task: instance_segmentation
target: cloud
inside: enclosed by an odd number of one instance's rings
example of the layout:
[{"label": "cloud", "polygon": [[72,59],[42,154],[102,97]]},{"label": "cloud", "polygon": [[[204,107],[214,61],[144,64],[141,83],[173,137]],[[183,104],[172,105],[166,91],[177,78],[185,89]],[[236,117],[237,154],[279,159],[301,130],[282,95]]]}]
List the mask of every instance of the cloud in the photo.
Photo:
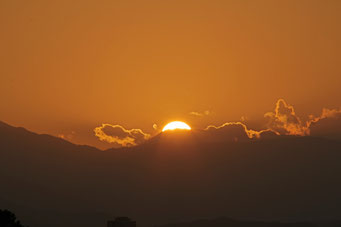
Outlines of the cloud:
[{"label": "cloud", "polygon": [[260,131],[249,129],[247,127],[244,123],[240,122],[229,122],[225,123],[220,126],[209,125],[205,130],[208,131],[215,131],[218,133],[214,136],[218,136],[219,133],[222,138],[222,139],[226,139],[236,141],[252,139],[261,138],[262,135],[265,135],[262,133],[267,133],[267,134],[271,133],[273,135],[278,135],[278,133],[270,129],[260,130]]},{"label": "cloud", "polygon": [[269,112],[264,115],[264,117],[268,119],[268,123],[267,125],[268,129],[275,131],[282,135],[298,135],[302,136],[310,134],[309,133],[309,128],[308,128],[306,123],[304,124],[301,120],[296,114],[293,106],[287,104],[283,99],[279,99],[276,104],[276,106],[274,112]]},{"label": "cloud", "polygon": [[315,117],[311,116],[311,121],[310,119],[309,125],[310,135],[313,136],[324,137],[332,139],[341,139],[341,109],[337,110],[338,109],[323,109],[321,114],[319,117]]},{"label": "cloud", "polygon": [[194,111],[189,113],[190,115],[200,117],[207,116],[211,114],[212,113],[208,110],[206,110],[202,112],[196,112]]},{"label": "cloud", "polygon": [[[268,121],[265,129],[261,130],[254,130],[247,127],[245,123],[239,122],[229,122],[225,123],[220,126],[216,126],[212,125],[208,126],[205,130],[210,130],[214,129],[222,132],[225,138],[235,138],[235,140],[255,139],[260,138],[268,138],[280,135],[301,135],[299,136],[309,135],[309,128],[307,123],[302,123],[301,119],[296,115],[295,111],[293,106],[287,104],[283,99],[279,99],[276,103],[275,107],[274,112],[267,112],[264,116]],[[241,119],[243,121],[247,118],[243,116]]]},{"label": "cloud", "polygon": [[[264,115],[268,120],[267,128],[281,135],[292,135],[301,136],[314,135],[314,136],[326,134],[330,134],[330,129],[335,128],[334,131],[340,127],[335,127],[341,120],[341,109],[331,109],[323,108],[321,115],[316,117],[317,116],[310,115],[308,121],[302,121],[296,114],[293,106],[287,104],[283,99],[279,99],[276,104],[275,111],[273,112],[269,112]],[[312,130],[314,131],[312,134]]]},{"label": "cloud", "polygon": [[[279,99],[276,103],[274,111],[265,113],[264,116],[267,120],[266,128],[262,130],[257,130],[249,129],[245,123],[239,122],[228,122],[218,126],[210,125],[204,130],[210,131],[216,130],[215,136],[222,139],[231,140],[231,138],[236,141],[239,140],[263,138],[272,138],[279,135],[283,135],[306,136],[310,135],[315,136],[324,136],[330,138],[337,138],[341,139],[341,109],[330,109],[324,108],[320,116],[314,116],[310,115],[308,120],[304,121],[297,115],[293,106],[288,104],[284,99]],[[241,118],[245,120],[245,117]]]},{"label": "cloud", "polygon": [[264,139],[268,139],[273,138],[280,135],[279,133],[269,129],[264,129],[266,130],[262,130],[259,132],[259,136],[256,138]]},{"label": "cloud", "polygon": [[145,133],[140,129],[125,129],[124,127],[120,125],[103,124],[100,126],[95,128],[94,130],[95,134],[101,141],[105,141],[109,143],[115,143],[122,146],[132,146],[140,144],[150,138],[149,134]]},{"label": "cloud", "polygon": [[[320,116],[309,116],[308,120],[304,121],[297,115],[293,106],[289,104],[283,99],[279,99],[276,103],[274,111],[265,113],[264,116],[267,121],[266,126],[261,130],[249,129],[245,122],[227,122],[219,126],[211,125],[207,126],[202,132],[203,139],[216,142],[223,141],[245,141],[250,140],[271,138],[282,135],[305,136],[315,136],[341,139],[341,109],[330,109],[324,108]],[[120,125],[102,124],[102,125],[94,129],[95,134],[101,141],[105,141],[109,143],[114,143],[123,146],[132,146],[140,144],[149,139],[152,135],[145,133],[140,129],[126,129]],[[209,110],[201,113],[197,112],[192,112],[189,114],[199,117],[210,114]],[[158,130],[158,124],[153,124],[153,129]],[[60,137],[65,138],[65,135],[60,135]],[[246,117],[240,119],[245,121]]]},{"label": "cloud", "polygon": [[339,118],[341,114],[341,109],[333,109],[323,108],[321,115],[319,117],[315,117],[311,115],[310,116],[310,121],[308,122],[308,126],[311,126],[311,124],[315,123],[321,120],[328,118]]},{"label": "cloud", "polygon": [[240,122],[229,122],[221,125],[220,126],[210,125],[205,129],[205,139],[209,139],[211,141],[235,141],[233,142],[249,140],[249,137],[247,133],[246,126]]}]

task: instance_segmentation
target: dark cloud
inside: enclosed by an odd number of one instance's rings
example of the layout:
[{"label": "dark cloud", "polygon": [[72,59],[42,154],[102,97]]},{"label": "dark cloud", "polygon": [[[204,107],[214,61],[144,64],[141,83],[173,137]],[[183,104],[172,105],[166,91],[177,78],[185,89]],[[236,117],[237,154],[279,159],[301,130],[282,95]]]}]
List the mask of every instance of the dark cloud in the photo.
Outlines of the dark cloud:
[{"label": "dark cloud", "polygon": [[122,126],[120,125],[102,124],[102,126],[96,127],[94,130],[95,134],[100,140],[105,141],[109,143],[114,143],[118,144],[122,146],[132,146],[140,144],[150,138],[149,134],[145,133],[140,129],[126,129]]},{"label": "dark cloud", "polygon": [[290,135],[305,136],[309,135],[314,136],[321,136],[331,138],[341,138],[341,109],[330,109],[324,108],[320,116],[316,116],[310,115],[308,121],[303,121],[297,116],[295,112],[294,107],[286,103],[283,99],[279,99],[276,104],[275,111],[266,113],[265,116],[268,120],[267,128],[281,135]]},{"label": "dark cloud", "polygon": [[341,139],[341,110],[334,110],[324,109],[320,117],[318,118],[313,119],[309,126],[311,136],[322,137],[324,137],[332,139]]},{"label": "dark cloud", "polygon": [[278,135],[313,136],[321,136],[331,138],[337,138],[341,139],[341,110],[335,109],[328,109],[324,108],[320,116],[309,116],[308,121],[303,121],[296,115],[294,107],[290,105],[283,99],[279,99],[276,103],[274,111],[266,113],[264,116],[267,120],[266,128],[260,131],[251,129],[249,129],[245,123],[239,122],[229,122],[225,123],[220,126],[215,126],[211,125],[206,128],[207,131],[215,131],[214,134],[218,139],[235,140],[241,140],[263,138],[272,138]]},{"label": "dark cloud", "polygon": [[249,137],[246,130],[247,130],[245,125],[239,122],[230,122],[224,124],[220,126],[216,126],[212,125],[208,126],[205,130],[207,134],[211,137],[216,140],[240,141],[249,139]]},{"label": "dark cloud", "polygon": [[259,137],[257,138],[265,139],[269,139],[274,138],[279,135],[280,135],[279,133],[271,130],[262,130],[261,132],[260,130]]},{"label": "dark cloud", "polygon": [[260,138],[261,134],[266,132],[270,132],[276,135],[279,134],[269,129],[262,130],[258,131],[250,129],[248,129],[246,125],[244,123],[240,122],[229,122],[221,125],[222,126],[217,126],[211,125],[206,128],[205,131],[212,136],[214,136],[218,139],[233,141],[243,141],[247,140]]}]

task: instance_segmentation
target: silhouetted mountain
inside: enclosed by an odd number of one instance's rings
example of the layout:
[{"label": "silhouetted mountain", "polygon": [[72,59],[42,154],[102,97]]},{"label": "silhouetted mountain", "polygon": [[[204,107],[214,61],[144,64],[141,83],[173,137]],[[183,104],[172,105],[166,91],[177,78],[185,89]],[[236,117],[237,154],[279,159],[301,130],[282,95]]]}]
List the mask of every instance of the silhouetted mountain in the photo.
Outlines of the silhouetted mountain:
[{"label": "silhouetted mountain", "polygon": [[239,219],[272,220],[317,220],[340,219],[341,195],[341,142],[311,137],[284,137],[238,142],[206,139],[199,131],[163,133],[153,138],[140,146],[102,151],[92,147],[75,145],[64,140],[46,135],[39,135],[20,128],[16,128],[0,123],[0,177],[1,181],[0,196],[18,208],[13,210],[23,222],[33,227],[82,226],[105,226],[106,221],[117,216],[128,216],[136,220],[139,226],[150,226],[154,224],[170,223],[201,218],[214,218],[220,216],[228,216]]},{"label": "silhouetted mountain", "polygon": [[68,151],[66,150],[81,151],[86,151],[99,150],[96,148],[85,145],[76,145],[69,142],[63,139],[55,137],[50,135],[44,134],[37,134],[29,131],[21,127],[14,127],[0,121],[0,136],[1,134],[0,140],[1,148],[8,150],[17,150],[23,148],[32,148],[41,150],[46,148],[56,150],[61,150]]}]

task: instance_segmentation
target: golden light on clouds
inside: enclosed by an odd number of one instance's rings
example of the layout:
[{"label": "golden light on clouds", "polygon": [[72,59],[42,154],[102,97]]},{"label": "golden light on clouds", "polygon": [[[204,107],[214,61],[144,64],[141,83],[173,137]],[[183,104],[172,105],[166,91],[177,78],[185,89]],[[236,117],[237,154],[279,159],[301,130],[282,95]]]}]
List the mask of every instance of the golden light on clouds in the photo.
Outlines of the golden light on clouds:
[{"label": "golden light on clouds", "polygon": [[[278,99],[275,106],[274,110],[264,114],[265,121],[263,128],[250,128],[247,122],[237,121],[239,122],[228,122],[218,125],[211,124],[201,130],[198,127],[198,133],[204,135],[207,140],[212,141],[245,141],[266,138],[272,138],[276,136],[324,136],[328,135],[332,138],[338,138],[338,133],[340,126],[341,114],[341,109],[330,109],[324,108],[321,114],[317,115],[310,115],[305,118],[301,118],[296,114],[294,106],[289,104],[283,99]],[[120,125],[103,124],[94,129],[95,136],[101,141],[118,146],[126,147],[139,145],[147,141],[158,134],[161,128],[157,124],[153,124],[154,132],[146,132],[139,128],[127,129]],[[162,132],[177,130],[191,130],[191,128],[187,123],[180,121],[173,121],[162,127]],[[60,134],[59,137],[66,139],[72,139],[74,131],[72,135]],[[246,117],[242,117],[242,120],[246,121]]]},{"label": "golden light on clouds", "polygon": [[191,127],[187,124],[183,122],[179,121],[175,121],[168,123],[162,130],[162,132],[169,130],[174,130],[178,129],[185,130],[191,130]]},{"label": "golden light on clouds", "polygon": [[144,132],[140,129],[127,129],[120,125],[114,125],[106,123],[99,126],[94,129],[95,136],[99,138],[102,141],[106,141],[106,142],[120,145],[124,147],[129,146],[134,146],[142,143],[151,137],[150,136],[149,134]]}]

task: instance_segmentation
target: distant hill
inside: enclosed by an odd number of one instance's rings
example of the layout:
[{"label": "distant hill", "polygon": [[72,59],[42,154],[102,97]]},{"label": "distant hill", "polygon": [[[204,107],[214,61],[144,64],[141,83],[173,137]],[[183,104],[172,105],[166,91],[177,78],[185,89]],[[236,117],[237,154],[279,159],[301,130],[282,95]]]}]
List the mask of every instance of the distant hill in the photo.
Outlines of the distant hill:
[{"label": "distant hill", "polygon": [[[105,226],[106,220],[116,216],[128,216],[136,220],[139,226],[151,226],[155,224],[172,223],[204,217],[209,218],[228,216],[239,219],[272,220],[326,220],[341,219],[340,209],[341,205],[341,141],[309,137],[280,137],[250,141],[223,141],[224,135],[220,135],[219,140],[204,137],[197,131],[186,132],[163,133],[153,138],[140,146],[102,151],[92,147],[75,145],[62,139],[47,135],[39,135],[20,128],[13,127],[0,122],[0,176],[1,182],[0,195],[23,222],[33,227]],[[0,203],[0,209],[6,209]]]},{"label": "distant hill", "polygon": [[70,150],[77,151],[90,151],[99,150],[96,148],[84,145],[76,145],[69,142],[63,139],[55,137],[50,135],[44,134],[37,134],[29,131],[24,128],[20,127],[14,127],[0,121],[0,144],[2,149],[11,150],[17,150],[23,148],[32,148],[41,150],[46,148],[56,150],[62,150],[66,151]]}]

